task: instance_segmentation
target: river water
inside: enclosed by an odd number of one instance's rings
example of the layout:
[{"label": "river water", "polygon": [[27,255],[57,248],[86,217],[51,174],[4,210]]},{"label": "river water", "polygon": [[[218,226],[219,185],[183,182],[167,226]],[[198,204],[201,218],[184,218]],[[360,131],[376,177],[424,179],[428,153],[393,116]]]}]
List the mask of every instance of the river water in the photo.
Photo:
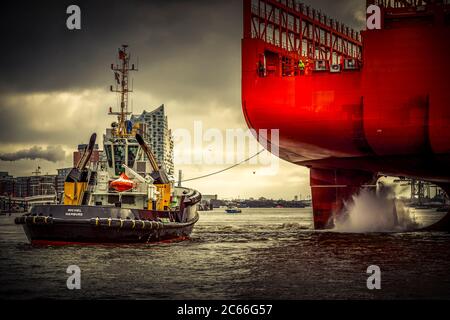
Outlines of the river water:
[{"label": "river water", "polygon": [[[325,232],[312,230],[312,216],[310,208],[300,209],[243,209],[243,213],[234,215],[227,214],[221,209],[202,213],[190,240],[178,243],[149,245],[37,247],[29,245],[21,226],[14,225],[12,216],[0,216],[0,298],[115,299],[421,299],[450,298],[450,234],[435,232],[372,233],[364,234]],[[66,284],[67,276],[66,270],[69,265],[78,265],[81,270],[81,290],[68,290]],[[367,268],[371,265],[378,265],[381,271],[381,290],[367,290]],[[418,222],[430,223],[443,215],[430,210],[415,212]]]}]

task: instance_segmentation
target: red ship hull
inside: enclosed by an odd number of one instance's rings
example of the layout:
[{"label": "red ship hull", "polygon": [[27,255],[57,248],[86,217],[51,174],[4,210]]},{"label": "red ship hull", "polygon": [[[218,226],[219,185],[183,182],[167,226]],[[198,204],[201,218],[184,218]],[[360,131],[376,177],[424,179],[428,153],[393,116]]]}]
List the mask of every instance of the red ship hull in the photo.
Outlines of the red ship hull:
[{"label": "red ship hull", "polygon": [[[440,14],[398,19],[385,19],[382,30],[365,31],[362,35],[363,43],[362,67],[356,70],[344,70],[334,73],[329,71],[291,72],[285,73],[282,62],[284,57],[292,57],[291,53],[264,40],[250,36],[248,19],[252,19],[248,1],[244,1],[244,38],[242,42],[242,98],[243,110],[248,126],[253,129],[279,129],[279,157],[293,163],[311,168],[311,185],[315,227],[319,229],[330,227],[330,218],[341,210],[343,201],[347,200],[364,185],[374,184],[379,175],[413,177],[437,183],[448,192],[450,181],[450,31],[448,6],[436,9]],[[266,64],[263,75],[260,69],[262,55]]]}]

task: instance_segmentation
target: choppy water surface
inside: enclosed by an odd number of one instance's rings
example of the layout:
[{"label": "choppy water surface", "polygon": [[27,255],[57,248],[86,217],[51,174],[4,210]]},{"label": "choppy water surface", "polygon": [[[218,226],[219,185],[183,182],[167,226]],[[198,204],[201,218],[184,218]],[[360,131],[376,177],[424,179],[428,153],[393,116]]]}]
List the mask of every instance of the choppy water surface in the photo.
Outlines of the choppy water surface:
[{"label": "choppy water surface", "polygon": [[[189,241],[172,244],[112,246],[33,247],[29,245],[21,227],[13,224],[13,217],[0,216],[0,298],[18,298],[177,299],[371,299],[450,298],[450,235],[446,233],[414,232],[357,234],[311,231],[311,209],[243,209],[242,214],[230,215],[220,210],[203,213]],[[379,265],[382,273],[381,290],[371,291],[366,288],[366,270],[369,265]],[[81,269],[81,290],[68,290],[66,286],[66,268],[70,265],[78,265]],[[415,213],[418,222],[431,222],[443,215],[430,210]]]}]

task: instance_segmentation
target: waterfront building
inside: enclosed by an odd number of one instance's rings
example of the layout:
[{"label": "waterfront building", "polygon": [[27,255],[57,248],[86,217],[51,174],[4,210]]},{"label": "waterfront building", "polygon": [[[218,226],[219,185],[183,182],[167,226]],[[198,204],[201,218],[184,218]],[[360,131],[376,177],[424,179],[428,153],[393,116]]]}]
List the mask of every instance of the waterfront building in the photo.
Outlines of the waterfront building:
[{"label": "waterfront building", "polygon": [[163,165],[169,176],[174,177],[173,149],[174,145],[171,130],[169,129],[167,116],[165,115],[164,104],[150,112],[144,111],[141,115],[132,115],[131,120],[134,124],[139,126],[140,132],[151,148],[159,164]]},{"label": "waterfront building", "polygon": [[7,172],[0,172],[0,196],[3,195],[9,195],[13,193],[14,189],[14,180],[13,176],[9,175],[9,173]]}]

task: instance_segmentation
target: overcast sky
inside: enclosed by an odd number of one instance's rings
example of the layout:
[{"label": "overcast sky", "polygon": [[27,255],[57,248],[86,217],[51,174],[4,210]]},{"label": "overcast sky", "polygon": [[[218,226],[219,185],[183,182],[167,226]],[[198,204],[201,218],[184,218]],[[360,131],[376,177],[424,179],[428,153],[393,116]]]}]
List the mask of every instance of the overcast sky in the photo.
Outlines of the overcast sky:
[{"label": "overcast sky", "polygon": [[[71,153],[79,143],[86,142],[93,131],[100,137],[114,119],[106,115],[109,106],[116,107],[116,96],[107,90],[113,82],[113,75],[108,66],[115,61],[118,47],[125,42],[130,46],[133,61],[139,59],[139,72],[133,74],[134,92],[131,97],[134,114],[151,110],[165,103],[171,129],[192,129],[195,121],[201,121],[203,129],[216,128],[220,130],[246,128],[241,108],[240,83],[240,43],[242,35],[242,1],[188,1],[72,1],[21,1],[14,4],[2,4],[1,33],[2,41],[0,89],[0,171],[8,171],[15,176],[28,175],[39,165],[45,173],[55,173],[56,168],[71,166]],[[188,183],[206,194],[218,194],[223,198],[260,196],[291,199],[296,195],[304,196],[309,193],[309,175],[306,169],[280,160],[280,166],[275,176],[257,165],[244,165],[215,177]],[[362,28],[365,0],[313,0],[304,2],[358,30]],[[182,169],[186,179],[222,169],[228,165],[175,165],[175,170]],[[81,30],[71,31],[66,28],[66,7],[75,3],[81,7]],[[9,162],[30,149],[40,155],[48,154],[51,161],[40,159],[23,159]]]}]

